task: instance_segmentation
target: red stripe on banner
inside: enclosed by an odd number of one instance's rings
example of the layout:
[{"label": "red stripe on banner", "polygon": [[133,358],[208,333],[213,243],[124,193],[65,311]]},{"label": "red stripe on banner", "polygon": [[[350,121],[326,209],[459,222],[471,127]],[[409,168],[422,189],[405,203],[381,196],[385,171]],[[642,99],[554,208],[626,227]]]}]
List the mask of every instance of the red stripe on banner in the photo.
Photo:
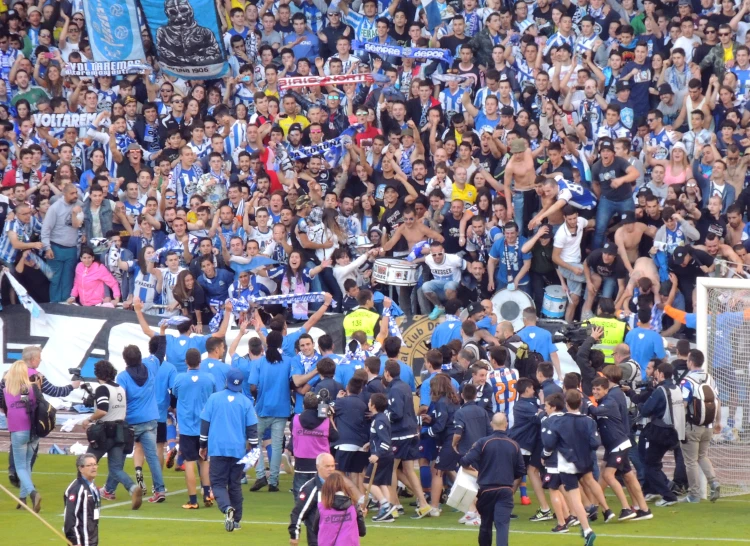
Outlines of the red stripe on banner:
[{"label": "red stripe on banner", "polygon": [[335,84],[368,83],[372,83],[374,78],[369,74],[351,74],[347,75],[323,76],[289,77],[291,78],[281,78],[278,82],[280,89],[285,89],[306,87],[313,86],[321,86]]}]

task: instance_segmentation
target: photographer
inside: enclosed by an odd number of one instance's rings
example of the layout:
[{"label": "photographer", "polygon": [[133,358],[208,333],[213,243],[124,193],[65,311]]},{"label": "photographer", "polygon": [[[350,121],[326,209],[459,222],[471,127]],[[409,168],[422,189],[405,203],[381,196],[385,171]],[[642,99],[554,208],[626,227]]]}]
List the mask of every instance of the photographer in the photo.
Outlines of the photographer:
[{"label": "photographer", "polygon": [[101,360],[94,365],[94,373],[100,385],[95,392],[95,412],[81,424],[86,431],[89,444],[88,453],[93,454],[98,461],[106,454],[108,458],[108,475],[105,485],[99,491],[102,498],[115,501],[115,491],[119,481],[131,495],[131,508],[136,511],[142,503],[142,490],[128,475],[123,469],[126,455],[132,452],[133,444],[133,434],[125,422],[127,401],[125,390],[114,381],[118,372],[109,361]]},{"label": "photographer", "polygon": [[337,441],[339,436],[327,404],[322,409],[323,416],[319,411],[319,398],[315,393],[307,392],[303,399],[303,412],[294,416],[291,429],[291,439],[287,447],[295,456],[295,469],[293,483],[293,490],[296,499],[302,486],[316,474],[316,460],[319,455],[325,453],[330,453],[331,443]]},{"label": "photographer", "polygon": [[[42,379],[42,383],[41,390],[43,394],[53,397],[63,398],[67,396],[81,385],[81,381],[77,380],[71,381],[70,385],[59,387],[52,385],[43,375],[39,374]],[[37,346],[26,346],[22,352],[22,359],[30,370],[36,370],[41,363],[41,347]],[[11,450],[9,455],[8,472],[8,476],[10,483],[16,487],[20,487],[20,482],[16,472],[14,460],[13,451]],[[35,450],[31,462],[31,468],[33,469],[37,453]],[[4,381],[0,385],[0,389],[4,388]]]},{"label": "photographer", "polygon": [[[604,328],[600,326],[593,326],[591,332],[571,355],[579,367],[581,376],[581,386],[582,390],[587,397],[592,396],[592,382],[604,364],[604,355],[602,351],[596,349],[592,349],[602,338],[604,334]],[[569,351],[573,351],[572,347]]]},{"label": "photographer", "polygon": [[641,416],[651,418],[649,423],[644,428],[639,448],[646,468],[646,489],[650,494],[646,497],[662,496],[661,500],[657,501],[656,505],[662,507],[671,506],[677,502],[677,497],[671,490],[667,478],[662,469],[662,459],[667,451],[676,447],[685,438],[685,409],[680,389],[673,381],[673,366],[668,363],[661,363],[654,373],[656,384],[651,395],[641,407]]}]

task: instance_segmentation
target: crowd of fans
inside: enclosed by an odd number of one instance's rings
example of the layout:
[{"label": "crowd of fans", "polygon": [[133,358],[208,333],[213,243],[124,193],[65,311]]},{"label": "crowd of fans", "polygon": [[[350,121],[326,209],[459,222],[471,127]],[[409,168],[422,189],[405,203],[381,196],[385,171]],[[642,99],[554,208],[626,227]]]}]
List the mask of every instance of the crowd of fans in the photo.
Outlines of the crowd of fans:
[{"label": "crowd of fans", "polygon": [[[433,28],[420,2],[285,0],[254,3],[231,0],[218,7],[231,74],[214,81],[183,80],[161,72],[148,31],[142,33],[150,69],[141,75],[85,77],[66,75],[66,64],[91,60],[89,29],[78,1],[16,2],[0,16],[0,167],[4,169],[0,202],[0,258],[35,300],[121,307],[167,318],[184,315],[195,333],[226,332],[225,301],[284,295],[272,311],[303,322],[316,310],[338,313],[374,308],[444,319],[452,329],[464,302],[470,320],[432,343],[438,352],[454,338],[463,343],[444,360],[471,363],[482,358],[487,342],[514,338],[486,303],[500,290],[529,295],[520,336],[546,363],[540,381],[564,378],[554,345],[541,346],[528,334],[554,285],[565,295],[558,318],[604,320],[605,343],[606,364],[634,360],[642,374],[670,384],[673,369],[659,367],[665,357],[662,336],[690,337],[698,276],[746,277],[750,245],[748,171],[750,70],[750,1],[626,0],[439,2],[442,23]],[[413,284],[395,289],[372,272],[377,260],[391,258],[416,271]],[[39,127],[33,113],[95,113],[94,123],[84,127]],[[260,416],[260,432],[271,430],[276,455],[269,484],[277,486],[283,428],[287,415]],[[728,410],[737,405],[717,376],[722,429],[743,429]],[[670,505],[676,498],[656,470],[637,476]],[[295,389],[306,386],[315,349],[301,346]],[[617,383],[585,376],[582,392],[601,398]],[[284,77],[341,76],[309,87],[284,87]],[[365,43],[402,46],[403,57],[364,52]],[[446,49],[453,60],[411,58],[416,48]],[[651,517],[637,483],[628,478],[639,518]],[[420,496],[420,517],[440,511]],[[3,282],[3,303],[16,302],[16,294]],[[557,396],[548,412],[561,411],[569,400]],[[538,521],[555,517],[543,499]],[[372,74],[365,82],[346,83],[348,76]],[[332,295],[306,301],[301,295],[324,292]],[[297,413],[303,412],[303,392],[297,390]],[[559,511],[558,531],[570,525]]]}]

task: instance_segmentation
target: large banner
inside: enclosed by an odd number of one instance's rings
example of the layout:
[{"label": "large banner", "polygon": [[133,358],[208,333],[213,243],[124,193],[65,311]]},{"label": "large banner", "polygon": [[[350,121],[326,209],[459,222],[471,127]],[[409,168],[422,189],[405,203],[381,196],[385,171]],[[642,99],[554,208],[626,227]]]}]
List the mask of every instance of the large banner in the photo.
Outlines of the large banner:
[{"label": "large banner", "polygon": [[137,60],[144,60],[145,56],[139,26],[135,0],[83,0],[84,10],[94,60],[99,62]]},{"label": "large banner", "polygon": [[156,50],[161,69],[168,74],[185,79],[212,79],[221,77],[227,73],[228,69],[227,57],[222,42],[216,7],[213,0],[140,0]]},{"label": "large banner", "polygon": [[[60,304],[41,304],[44,313],[35,318],[21,305],[5,306],[0,314],[0,343],[3,351],[0,377],[14,361],[20,359],[23,348],[29,345],[40,345],[42,349],[42,363],[39,370],[55,385],[64,385],[70,383],[68,368],[81,367],[83,378],[93,379],[93,364],[102,359],[110,360],[119,372],[125,367],[121,352],[125,346],[132,344],[139,346],[144,357],[148,355],[148,339],[143,333],[132,311],[94,307],[84,307]],[[315,341],[323,334],[332,335],[335,353],[344,354],[344,340],[343,319],[341,315],[322,318],[310,333]],[[253,331],[248,331],[239,345],[237,353],[247,355],[249,339],[258,335]],[[226,335],[227,344],[231,344],[240,331],[233,326]],[[158,333],[158,317],[147,317],[152,329]],[[302,324],[288,324],[289,333],[296,331]],[[167,329],[168,333],[176,334],[175,330]]]}]

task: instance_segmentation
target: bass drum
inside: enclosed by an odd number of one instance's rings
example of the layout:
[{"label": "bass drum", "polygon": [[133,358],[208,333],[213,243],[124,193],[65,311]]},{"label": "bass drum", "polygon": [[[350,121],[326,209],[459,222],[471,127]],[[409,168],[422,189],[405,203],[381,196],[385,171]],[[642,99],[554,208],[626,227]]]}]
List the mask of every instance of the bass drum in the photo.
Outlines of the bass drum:
[{"label": "bass drum", "polygon": [[493,296],[491,300],[495,314],[498,316],[498,321],[508,321],[512,323],[516,332],[524,327],[522,311],[527,307],[535,308],[532,298],[521,290],[512,290],[504,289],[499,291]]}]

